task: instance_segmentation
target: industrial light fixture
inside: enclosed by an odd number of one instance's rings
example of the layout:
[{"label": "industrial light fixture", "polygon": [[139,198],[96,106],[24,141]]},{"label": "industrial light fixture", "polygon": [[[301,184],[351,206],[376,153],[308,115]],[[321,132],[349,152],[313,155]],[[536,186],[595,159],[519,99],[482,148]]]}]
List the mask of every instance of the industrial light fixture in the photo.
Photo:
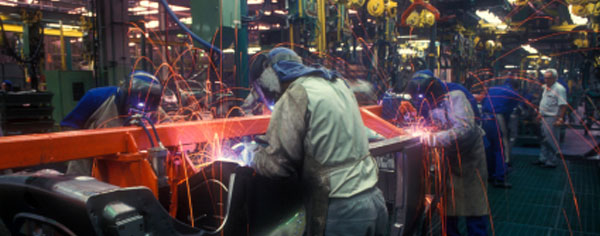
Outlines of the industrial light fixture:
[{"label": "industrial light fixture", "polygon": [[248,50],[248,54],[254,54],[260,51],[261,51],[261,47],[249,47]]},{"label": "industrial light fixture", "polygon": [[[62,27],[63,29],[68,30],[78,29],[82,28],[80,26],[72,25],[63,24]],[[49,23],[45,26],[49,27],[54,28],[61,28],[61,24],[57,23]]]},{"label": "industrial light fixture", "polygon": [[160,25],[159,24],[158,20],[153,20],[145,23],[146,28],[150,29],[155,28],[156,28]]},{"label": "industrial light fixture", "polygon": [[184,17],[186,18],[181,18],[180,21],[185,24],[192,24],[192,18],[190,17]]},{"label": "industrial light fixture", "polygon": [[[157,10],[159,6],[158,2],[153,2],[146,0],[144,0],[139,2],[138,6],[131,8],[127,9],[131,12],[135,12],[135,15],[156,14],[158,13],[158,10]],[[176,12],[185,11],[189,11],[190,9],[189,7],[174,5],[169,5],[172,11]]]},{"label": "industrial light fixture", "polygon": [[484,20],[488,23],[492,24],[497,25],[503,24],[502,20],[493,13],[488,10],[477,10],[475,14]]},{"label": "industrial light fixture", "polygon": [[537,49],[533,47],[528,44],[524,44],[526,45],[522,45],[521,47],[530,54],[537,54],[538,52],[538,50]]},{"label": "industrial light fixture", "polygon": [[15,7],[18,5],[16,3],[6,2],[4,2],[0,1],[0,6],[4,6]]},{"label": "industrial light fixture", "polygon": [[515,65],[514,65],[505,65],[504,68],[507,69],[515,69],[519,67]]},{"label": "industrial light fixture", "polygon": [[400,48],[402,49],[398,49],[398,53],[401,55],[413,55],[417,53],[414,49],[408,48]]},{"label": "industrial light fixture", "polygon": [[588,19],[586,18],[577,16],[572,13],[572,7],[574,6],[570,5],[569,4],[568,8],[570,15],[571,19],[575,25],[584,25],[588,23]]},{"label": "industrial light fixture", "polygon": [[419,36],[415,35],[400,35],[402,36],[397,36],[398,39],[403,39],[408,38],[408,39],[412,38],[416,38]]}]

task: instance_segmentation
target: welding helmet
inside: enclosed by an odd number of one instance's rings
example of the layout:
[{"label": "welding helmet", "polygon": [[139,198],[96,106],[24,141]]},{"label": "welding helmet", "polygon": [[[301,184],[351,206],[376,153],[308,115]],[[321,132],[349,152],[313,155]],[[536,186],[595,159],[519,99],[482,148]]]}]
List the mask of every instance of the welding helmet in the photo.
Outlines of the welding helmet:
[{"label": "welding helmet", "polygon": [[12,89],[12,82],[9,80],[3,80],[1,84],[1,90],[7,91],[11,91]]},{"label": "welding helmet", "polygon": [[[282,93],[281,83],[284,83],[293,81],[292,74],[298,72],[297,68],[304,68],[302,64],[302,60],[293,50],[282,47],[278,47],[273,49],[267,54],[262,53],[256,56],[252,62],[251,62],[249,70],[250,80],[259,96],[262,101],[268,106],[272,106]],[[290,65],[293,65],[291,69]]]},{"label": "welding helmet", "polygon": [[117,95],[120,102],[119,112],[124,115],[125,114],[131,115],[134,114],[144,114],[158,110],[161,101],[162,93],[162,85],[158,79],[152,74],[142,71],[135,71],[130,76],[129,82],[120,87]]},{"label": "welding helmet", "polygon": [[417,110],[425,117],[428,111],[431,107],[435,107],[442,97],[447,91],[441,81],[433,75],[433,73],[429,70],[422,70],[415,73],[412,77],[405,89],[404,93],[410,95],[411,101]]}]

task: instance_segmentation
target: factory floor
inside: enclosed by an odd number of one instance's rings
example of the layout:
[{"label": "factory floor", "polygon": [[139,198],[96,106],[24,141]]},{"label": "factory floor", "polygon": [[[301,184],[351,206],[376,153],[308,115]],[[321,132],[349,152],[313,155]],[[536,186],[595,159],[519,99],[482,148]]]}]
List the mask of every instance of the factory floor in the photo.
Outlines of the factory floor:
[{"label": "factory floor", "polygon": [[[600,235],[600,171],[599,162],[571,160],[565,161],[567,169],[563,164],[553,170],[531,165],[537,158],[539,153],[539,148],[514,148],[512,152],[512,170],[509,174],[509,181],[514,186],[510,189],[488,187],[488,198],[493,220],[489,228],[489,235],[505,236],[503,235],[550,236],[558,235],[577,236]],[[463,235],[467,235],[465,224],[461,220],[460,227]],[[440,231],[439,222],[434,227],[436,232]]]},{"label": "factory floor", "polygon": [[512,153],[512,171],[509,175],[509,180],[513,185],[512,189],[503,189],[488,187],[488,197],[492,213],[493,224],[495,235],[600,235],[600,169],[597,162],[572,160],[565,161],[566,167],[562,165],[554,169],[547,169],[529,164],[536,160],[540,150],[536,148],[515,148]]}]

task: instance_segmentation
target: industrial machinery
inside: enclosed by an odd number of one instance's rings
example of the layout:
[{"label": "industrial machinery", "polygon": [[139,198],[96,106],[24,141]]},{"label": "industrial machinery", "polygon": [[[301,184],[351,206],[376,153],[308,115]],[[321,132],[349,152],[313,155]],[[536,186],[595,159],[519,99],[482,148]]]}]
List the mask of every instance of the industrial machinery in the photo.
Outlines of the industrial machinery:
[{"label": "industrial machinery", "polygon": [[[0,138],[0,147],[3,151],[0,157],[0,169],[23,167],[90,157],[95,157],[93,177],[77,176],[66,176],[55,171],[21,172],[0,177],[0,218],[8,231],[16,235],[29,235],[40,232],[62,235],[205,235],[220,233],[227,235],[277,235],[287,231],[291,235],[301,235],[304,226],[301,196],[295,183],[270,180],[255,174],[241,163],[217,158],[195,165],[188,155],[196,146],[212,142],[217,135],[222,140],[265,133],[268,123],[268,115],[243,118],[236,118],[157,125],[155,131],[165,148],[149,146],[150,138],[138,127],[129,127],[4,137]],[[371,152],[376,156],[387,156],[388,160],[379,164],[382,169],[379,186],[383,189],[393,217],[392,232],[396,235],[405,235],[415,229],[423,216],[426,203],[422,177],[426,171],[421,156],[421,146],[417,139],[379,117],[381,110],[380,106],[362,107],[361,112],[366,126],[391,139],[371,144]]]}]

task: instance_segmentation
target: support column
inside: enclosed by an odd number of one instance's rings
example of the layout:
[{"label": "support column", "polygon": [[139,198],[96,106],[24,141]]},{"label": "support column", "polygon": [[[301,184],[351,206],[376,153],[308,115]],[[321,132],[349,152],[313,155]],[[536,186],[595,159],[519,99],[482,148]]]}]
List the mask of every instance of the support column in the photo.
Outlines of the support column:
[{"label": "support column", "polygon": [[99,39],[99,54],[97,76],[97,86],[118,85],[121,80],[127,79],[131,69],[128,44],[129,40],[127,33],[129,28],[128,9],[128,1],[124,0],[96,0],[96,15],[98,23]]},{"label": "support column", "polygon": [[[238,29],[238,37],[236,47],[235,57],[236,73],[236,83],[235,87],[240,88],[249,88],[248,67],[248,28],[246,23],[242,20],[241,24],[241,28]],[[246,19],[248,12],[247,0],[240,0],[240,9],[241,19]],[[249,92],[242,89],[238,89],[236,93],[238,98],[244,99],[248,96]]]}]

